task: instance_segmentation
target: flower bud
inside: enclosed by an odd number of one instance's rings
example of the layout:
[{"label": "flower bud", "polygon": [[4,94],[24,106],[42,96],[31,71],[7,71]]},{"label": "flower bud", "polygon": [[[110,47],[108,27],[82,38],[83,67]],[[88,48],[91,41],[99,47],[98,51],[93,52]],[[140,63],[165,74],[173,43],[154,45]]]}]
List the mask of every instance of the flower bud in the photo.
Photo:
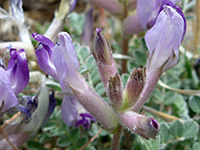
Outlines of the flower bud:
[{"label": "flower bud", "polygon": [[145,74],[146,69],[140,68],[136,69],[134,69],[127,82],[126,88],[125,91],[125,99],[124,103],[122,107],[122,109],[126,109],[134,105],[137,101],[141,92],[142,92],[143,88],[145,83],[146,73]]},{"label": "flower bud", "polygon": [[112,52],[109,47],[107,43],[105,38],[101,34],[102,29],[98,29],[97,27],[96,31],[95,46],[93,53],[94,57],[95,57],[96,61],[101,77],[102,80],[104,84],[104,87],[107,88],[107,85],[111,76],[114,76],[117,71],[112,54]]},{"label": "flower bud", "polygon": [[122,126],[127,129],[132,133],[135,133],[147,139],[152,138],[154,138],[155,139],[158,134],[159,130],[159,125],[157,121],[151,117],[144,116],[132,111],[126,111],[119,114],[119,119]]},{"label": "flower bud", "polygon": [[122,83],[120,77],[118,73],[116,73],[115,76],[110,78],[108,86],[108,95],[110,99],[111,103],[112,106],[117,110],[119,109],[122,104],[123,100],[123,88]]}]

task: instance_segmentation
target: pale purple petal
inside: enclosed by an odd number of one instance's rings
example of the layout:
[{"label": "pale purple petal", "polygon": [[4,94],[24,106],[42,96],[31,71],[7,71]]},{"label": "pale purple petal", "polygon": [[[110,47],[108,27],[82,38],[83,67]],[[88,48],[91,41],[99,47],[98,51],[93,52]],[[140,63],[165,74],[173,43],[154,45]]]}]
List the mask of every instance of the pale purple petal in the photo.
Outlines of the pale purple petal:
[{"label": "pale purple petal", "polygon": [[64,60],[71,61],[72,66],[73,64],[74,69],[78,69],[79,67],[79,63],[76,52],[74,46],[72,42],[72,40],[70,36],[67,32],[60,32],[58,35],[60,41],[59,41],[58,45],[60,44],[61,47],[62,45],[64,49],[63,52],[63,57],[66,59]]},{"label": "pale purple petal", "polygon": [[69,126],[75,126],[76,123],[78,119],[80,119],[79,115],[79,111],[78,113],[80,106],[80,105],[77,101],[73,96],[64,96],[63,101],[61,107],[61,111],[63,120],[65,123],[66,124]]},{"label": "pale purple petal", "polygon": [[184,32],[184,21],[181,15],[178,14],[176,10],[169,6],[164,5],[164,9],[159,15],[154,26],[146,33],[145,39],[150,55],[150,57],[148,69],[153,70],[154,70],[162,66],[168,60],[169,60],[167,64],[165,66],[164,70],[168,69],[176,64],[178,59],[179,46],[180,46]]},{"label": "pale purple petal", "polygon": [[170,0],[155,0],[151,1],[147,0],[139,0],[137,3],[137,11],[138,17],[143,28],[146,29],[151,27],[155,24],[157,17],[159,14],[163,9],[163,5],[175,6],[174,5]]},{"label": "pale purple petal", "polygon": [[3,112],[4,112],[9,109],[17,105],[18,101],[12,89],[9,76],[6,71],[2,68],[0,66],[0,104],[1,108],[3,103],[2,113]]},{"label": "pale purple petal", "polygon": [[94,39],[93,28],[94,21],[93,14],[93,8],[92,8],[87,12],[84,25],[83,30],[82,36],[81,37],[81,41],[82,45],[86,45],[90,47],[92,47],[93,37]]},{"label": "pale purple petal", "polygon": [[71,13],[75,7],[76,6],[77,0],[71,0],[70,4],[70,8],[69,13]]},{"label": "pale purple petal", "polygon": [[175,4],[179,3],[181,0],[171,0],[172,3]]},{"label": "pale purple petal", "polygon": [[28,83],[29,79],[29,73],[28,66],[26,58],[24,49],[21,49],[17,51],[16,49],[10,49],[10,55],[11,57],[8,64],[7,73],[9,74],[11,82],[12,88],[15,94],[17,95],[25,88]]},{"label": "pale purple petal", "polygon": [[58,80],[57,73],[56,69],[53,62],[52,54],[54,47],[55,47],[53,42],[49,39],[42,35],[36,34],[38,33],[34,33],[33,32],[32,37],[39,42],[41,43],[37,46],[36,51],[37,60],[40,67],[44,72],[51,76],[55,79]]},{"label": "pale purple petal", "polygon": [[22,7],[22,0],[10,0],[10,4],[12,15],[13,16],[18,19],[22,21],[23,23],[24,21],[24,15]]},{"label": "pale purple petal", "polygon": [[144,30],[145,29],[147,28],[147,24],[148,20],[151,15],[151,14],[153,11],[155,3],[155,0],[151,1],[153,0],[138,0],[137,3],[137,11],[138,19],[139,19],[141,24]]},{"label": "pale purple petal", "polygon": [[55,65],[59,80],[62,90],[65,91],[69,89],[66,84],[66,82],[80,87],[81,86],[80,81],[80,79],[76,71],[79,67],[79,64],[74,47],[70,37],[68,34],[63,32],[59,34],[59,40],[60,40],[56,45],[53,52],[53,57],[54,65]]}]

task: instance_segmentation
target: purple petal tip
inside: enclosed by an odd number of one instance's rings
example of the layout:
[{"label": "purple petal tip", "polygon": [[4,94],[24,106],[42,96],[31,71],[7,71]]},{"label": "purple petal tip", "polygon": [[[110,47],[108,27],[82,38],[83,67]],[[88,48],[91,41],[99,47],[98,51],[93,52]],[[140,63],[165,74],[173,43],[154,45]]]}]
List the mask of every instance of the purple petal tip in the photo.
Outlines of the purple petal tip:
[{"label": "purple petal tip", "polygon": [[102,32],[102,28],[96,28],[96,32],[99,37],[100,35],[101,30]]},{"label": "purple petal tip", "polygon": [[151,124],[154,128],[158,129],[159,127],[159,126],[156,120],[152,118],[151,119]]}]

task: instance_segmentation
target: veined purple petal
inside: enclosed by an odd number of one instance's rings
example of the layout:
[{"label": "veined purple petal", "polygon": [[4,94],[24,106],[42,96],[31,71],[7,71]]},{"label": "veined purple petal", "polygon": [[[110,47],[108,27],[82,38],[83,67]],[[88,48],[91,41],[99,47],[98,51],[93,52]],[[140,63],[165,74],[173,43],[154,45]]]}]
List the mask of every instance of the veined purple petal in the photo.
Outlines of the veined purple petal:
[{"label": "veined purple petal", "polygon": [[16,95],[17,95],[25,88],[28,83],[29,79],[29,73],[28,66],[26,58],[24,49],[21,49],[17,51],[16,49],[10,49],[10,55],[11,57],[8,64],[7,73],[9,74],[12,87],[13,90]]},{"label": "veined purple petal", "polygon": [[22,21],[23,23],[24,21],[24,13],[22,7],[22,0],[10,0],[10,8],[11,6],[12,16],[13,16],[18,19]]},{"label": "veined purple petal", "polygon": [[4,112],[9,109],[17,105],[18,101],[12,89],[9,76],[6,71],[2,68],[0,66],[0,106],[1,108],[3,104],[2,112]]},{"label": "veined purple petal", "polygon": [[[184,33],[184,21],[182,17],[176,10],[169,6],[164,5],[164,9],[159,15],[154,26],[146,33],[145,39],[150,55],[150,59],[148,64],[147,71],[150,70],[154,70],[164,65],[163,71],[172,67],[177,63],[180,44],[181,44],[183,35]],[[164,63],[166,63],[167,60],[167,64]]]},{"label": "veined purple petal", "polygon": [[56,69],[53,62],[52,53],[55,46],[53,42],[49,39],[46,37],[42,35],[40,35],[36,33],[32,33],[32,37],[37,41],[41,43],[37,46],[36,51],[37,60],[39,65],[44,72],[51,76],[55,79],[58,80],[57,73]]}]

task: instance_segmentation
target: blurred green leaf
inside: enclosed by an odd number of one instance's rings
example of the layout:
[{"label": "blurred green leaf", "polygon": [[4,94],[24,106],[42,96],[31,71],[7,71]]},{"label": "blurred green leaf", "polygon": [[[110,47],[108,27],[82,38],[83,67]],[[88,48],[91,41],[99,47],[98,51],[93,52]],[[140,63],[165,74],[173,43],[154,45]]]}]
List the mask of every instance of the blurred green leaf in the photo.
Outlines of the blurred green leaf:
[{"label": "blurred green leaf", "polygon": [[96,64],[94,57],[91,55],[87,57],[89,58],[86,59],[86,65],[88,69],[89,70],[93,70],[91,69],[95,68]]},{"label": "blurred green leaf", "polygon": [[123,85],[123,87],[126,87],[126,84],[129,77],[129,74],[122,74],[121,78]]},{"label": "blurred green leaf", "polygon": [[137,140],[138,139],[140,144],[143,149],[148,150],[159,150],[160,140],[160,136],[157,136],[156,139],[150,139],[148,140],[143,138],[139,136],[138,136]]},{"label": "blurred green leaf", "polygon": [[79,56],[80,56],[82,61],[85,61],[88,56],[90,55],[90,51],[89,47],[85,46],[81,46],[78,50]]},{"label": "blurred green leaf", "polygon": [[57,139],[56,144],[57,146],[62,147],[66,147],[70,145],[71,143],[70,138],[69,140],[68,134],[67,136],[66,134],[61,136]]},{"label": "blurred green leaf", "polygon": [[145,53],[144,53],[141,51],[136,50],[135,52],[134,50],[134,59],[138,65],[144,66],[146,63],[146,57]]},{"label": "blurred green leaf", "polygon": [[163,122],[160,124],[160,131],[159,132],[161,140],[162,143],[166,143],[169,139],[170,135],[170,128],[168,124]]},{"label": "blurred green leaf", "polygon": [[166,93],[164,99],[164,103],[165,105],[169,105],[173,104],[175,99],[176,99],[176,94],[174,92],[170,92],[170,91]]},{"label": "blurred green leaf", "polygon": [[70,130],[70,134],[71,140],[72,138],[75,142],[79,137],[80,133],[79,128],[74,128]]},{"label": "blurred green leaf", "polygon": [[48,87],[58,91],[62,91],[59,83],[55,81],[51,80],[47,80],[46,85]]},{"label": "blurred green leaf", "polygon": [[198,124],[194,121],[190,119],[191,120],[186,120],[184,123],[184,129],[183,136],[185,139],[194,138],[197,134],[199,130],[199,128]]},{"label": "blurred green leaf", "polygon": [[177,120],[173,122],[172,123],[170,127],[171,134],[176,138],[178,138],[182,136],[184,128],[184,124],[179,120]]},{"label": "blurred green leaf", "polygon": [[82,137],[78,139],[77,143],[77,147],[80,148],[87,143],[88,139],[87,141],[87,137]]},{"label": "blurred green leaf", "polygon": [[91,79],[93,83],[93,84],[97,84],[101,79],[100,80],[100,75],[98,71],[98,70],[97,66],[96,68],[92,70],[91,75]]},{"label": "blurred green leaf", "polygon": [[199,113],[200,111],[200,96],[191,96],[189,100],[189,105],[192,110],[193,111],[197,113]]},{"label": "blurred green leaf", "polygon": [[104,86],[102,82],[101,82],[97,84],[95,88],[95,91],[101,96],[105,94],[105,90]]},{"label": "blurred green leaf", "polygon": [[200,142],[195,142],[192,146],[192,150],[200,150]]},{"label": "blurred green leaf", "polygon": [[27,142],[27,146],[29,150],[39,150],[37,149],[42,150],[47,150],[47,149],[43,147],[43,145],[38,142],[32,140]]}]

